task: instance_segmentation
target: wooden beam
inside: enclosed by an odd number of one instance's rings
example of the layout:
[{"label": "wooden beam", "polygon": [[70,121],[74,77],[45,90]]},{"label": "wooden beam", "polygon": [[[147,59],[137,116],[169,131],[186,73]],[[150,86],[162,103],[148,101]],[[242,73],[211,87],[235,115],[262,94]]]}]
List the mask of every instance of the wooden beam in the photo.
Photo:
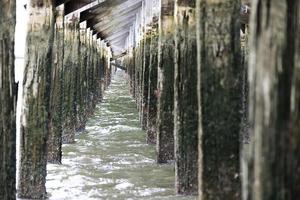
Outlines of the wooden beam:
[{"label": "wooden beam", "polygon": [[102,20],[95,23],[94,26],[96,28],[101,27],[99,28],[105,29],[105,27],[114,26],[116,26],[125,22],[131,21],[133,23],[136,17],[136,12],[131,12],[124,15],[118,16],[112,16],[110,20]]},{"label": "wooden beam", "polygon": [[56,7],[60,5],[71,1],[72,0],[55,0],[55,5]]},{"label": "wooden beam", "polygon": [[102,21],[106,21],[111,20],[112,15],[113,16],[116,17],[120,17],[127,14],[131,12],[135,12],[136,13],[138,9],[141,9],[142,4],[143,3],[138,0],[138,2],[136,3],[130,3],[130,4],[127,2],[119,6],[115,7],[112,11],[108,12],[97,13],[95,18]]},{"label": "wooden beam", "polygon": [[75,11],[95,1],[93,0],[71,0],[73,1],[69,1],[65,3],[65,15],[70,14],[70,13]]},{"label": "wooden beam", "polygon": [[108,11],[107,12],[113,11],[112,10],[113,7],[121,4],[129,0],[111,0],[109,1],[105,1],[100,3],[85,11],[81,12],[80,21],[81,22],[85,21],[86,20],[90,19],[94,17],[98,14],[102,12]]},{"label": "wooden beam", "polygon": [[106,40],[112,40],[122,35],[124,35],[128,36],[129,34],[129,30],[125,29],[126,30],[123,30],[110,36],[111,37],[107,37]]},{"label": "wooden beam", "polygon": [[[128,69],[126,67],[119,65],[115,63],[111,63],[111,65],[116,67],[122,70],[126,71]],[[121,56],[124,56],[122,53]]]},{"label": "wooden beam", "polygon": [[135,17],[136,16],[133,16],[129,18],[125,18],[127,19],[123,21],[121,20],[122,21],[117,21],[104,25],[106,26],[95,27],[96,30],[103,32],[109,32],[111,30],[119,30],[123,27],[128,25],[132,25],[134,23]]},{"label": "wooden beam", "polygon": [[125,30],[129,30],[130,26],[131,28],[131,22],[130,24],[129,22],[121,26],[114,28],[115,27],[111,27],[105,30],[97,30],[98,32],[102,32],[102,33],[104,37],[105,38],[106,38],[114,34],[119,32],[120,31]]}]

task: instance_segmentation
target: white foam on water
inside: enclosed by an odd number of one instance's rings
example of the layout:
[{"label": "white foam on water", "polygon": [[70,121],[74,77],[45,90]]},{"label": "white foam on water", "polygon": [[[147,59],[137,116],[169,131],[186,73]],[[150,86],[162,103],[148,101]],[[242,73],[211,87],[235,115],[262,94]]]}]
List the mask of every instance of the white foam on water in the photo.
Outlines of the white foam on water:
[{"label": "white foam on water", "polygon": [[124,190],[130,188],[134,186],[134,184],[127,182],[123,182],[125,183],[121,183],[115,186],[116,189],[119,190]]}]

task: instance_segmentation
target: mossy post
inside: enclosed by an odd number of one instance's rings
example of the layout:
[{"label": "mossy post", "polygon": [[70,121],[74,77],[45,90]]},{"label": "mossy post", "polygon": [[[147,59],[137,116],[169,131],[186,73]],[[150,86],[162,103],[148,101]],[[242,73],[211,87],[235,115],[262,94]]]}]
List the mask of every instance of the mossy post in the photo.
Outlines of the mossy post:
[{"label": "mossy post", "polygon": [[174,107],[174,0],[161,0],[161,10],[159,20],[159,32],[158,55],[158,78],[157,99],[158,103],[157,114],[157,163],[166,163],[174,159],[174,117],[173,113]]},{"label": "mossy post", "polygon": [[101,102],[102,100],[102,92],[101,87],[102,89],[101,77],[102,65],[101,56],[100,41],[98,38],[95,43],[96,45],[96,55],[95,55],[97,63],[96,66],[96,92],[95,90],[97,97],[97,103]]},{"label": "mossy post", "polygon": [[239,11],[240,5],[239,0],[201,0],[197,2],[198,24],[197,32],[198,40],[198,77],[199,107],[199,141],[199,193],[200,199],[240,199],[240,190],[239,163],[240,155],[239,151],[240,143],[239,139],[240,135],[242,116],[243,88],[243,77],[244,67],[241,62]]},{"label": "mossy post", "polygon": [[139,108],[139,95],[140,95],[139,91],[140,85],[139,86],[140,80],[140,74],[142,67],[140,64],[141,62],[141,50],[140,52],[141,46],[141,42],[140,40],[135,49],[135,75],[134,73],[135,79],[135,97],[134,97],[135,99],[137,108]]},{"label": "mossy post", "polygon": [[[245,33],[241,35],[241,62],[244,67],[243,68],[243,75],[242,73],[243,79],[243,84],[242,82],[243,88],[243,98],[242,109],[243,113],[241,129],[241,141],[244,143],[249,143],[250,139],[249,130],[248,114],[249,106],[249,88],[248,73],[248,69],[249,49],[249,28],[248,24],[245,24]],[[241,151],[243,151],[242,148]]]},{"label": "mossy post", "polygon": [[17,84],[15,82],[14,67],[14,39],[16,19],[16,4],[15,0],[5,0],[0,2],[0,51],[0,121],[0,184],[0,199],[7,200],[11,200],[15,199],[16,189],[15,191],[16,174],[16,120],[15,122],[16,114]]},{"label": "mossy post", "polygon": [[65,41],[64,42],[64,49],[65,47],[64,54],[63,66],[64,70],[64,96],[63,115],[64,121],[63,125],[62,142],[66,144],[67,143],[72,143],[74,142],[75,132],[75,125],[73,122],[73,106],[74,94],[74,90],[73,83],[74,85],[73,72],[73,55],[72,53],[74,48],[75,26],[76,26],[74,21],[70,21],[68,18],[65,23],[64,37]]},{"label": "mossy post", "polygon": [[131,58],[132,60],[131,55],[128,55],[126,58],[126,64],[127,72],[129,80],[130,90],[130,94],[132,94],[132,78],[131,80],[132,73]]},{"label": "mossy post", "polygon": [[107,87],[109,86],[111,82],[111,78],[112,68],[110,64],[111,60],[110,61],[111,57],[111,51],[107,49],[111,49],[108,47],[107,46],[106,57],[106,63],[105,61],[106,65],[106,70],[107,72],[106,77]]},{"label": "mossy post", "polygon": [[151,33],[150,53],[149,68],[148,92],[148,102],[147,123],[147,143],[152,144],[156,144],[156,128],[157,106],[157,86],[158,54],[158,25],[157,18],[154,18]]},{"label": "mossy post", "polygon": [[90,87],[91,91],[90,93],[91,95],[91,103],[92,107],[91,108],[92,113],[94,112],[94,108],[95,108],[97,101],[96,88],[96,84],[97,66],[97,55],[95,46],[95,42],[94,37],[91,33],[91,63],[92,61],[91,70],[90,83],[91,83]]},{"label": "mossy post", "polygon": [[76,131],[80,130],[81,125],[79,120],[79,116],[80,104],[79,105],[80,99],[80,86],[81,88],[80,81],[80,75],[81,77],[80,70],[80,43],[80,31],[79,20],[79,16],[77,16],[74,19],[75,26],[73,42],[72,57],[72,83],[73,81],[72,88],[73,92],[72,113],[72,122],[75,129],[74,134],[74,136]]},{"label": "mossy post", "polygon": [[134,98],[137,105],[138,88],[138,81],[139,65],[139,44],[137,44],[135,48],[135,55],[134,60],[135,64],[135,68],[134,72],[135,71],[134,75],[135,79],[134,77],[135,82],[134,83],[135,87],[134,87],[135,89],[134,94],[135,94]]},{"label": "mossy post", "polygon": [[[107,89],[111,82],[112,68],[110,64],[111,54],[110,52],[106,51],[105,72],[105,89]],[[133,77],[135,77],[135,72],[134,70]],[[135,89],[135,80],[133,83]],[[133,58],[133,63],[135,63],[134,59]],[[132,65],[135,66],[135,65],[136,64]]]},{"label": "mossy post", "polygon": [[101,68],[101,81],[102,93],[104,93],[105,89],[105,70],[107,61],[106,57],[106,53],[105,48],[106,46],[104,42],[102,40],[101,42],[101,50],[102,48],[101,53],[102,51],[101,60],[102,65]]},{"label": "mossy post", "polygon": [[21,122],[21,129],[20,133],[21,137],[20,148],[21,155],[20,164],[20,177],[18,191],[19,198],[34,199],[46,198],[46,186],[45,188],[46,176],[47,152],[46,146],[49,130],[50,91],[51,81],[52,59],[52,52],[54,33],[54,16],[55,8],[52,0],[39,1],[41,0],[30,0],[27,6],[29,14],[28,27],[26,56],[23,86],[23,102]]},{"label": "mossy post", "polygon": [[143,120],[143,84],[144,76],[143,78],[144,72],[144,64],[143,66],[144,60],[144,49],[145,41],[143,38],[140,42],[141,46],[140,47],[140,59],[139,64],[141,67],[139,75],[139,101],[138,99],[139,107],[139,117],[140,123],[142,126]]},{"label": "mossy post", "polygon": [[84,23],[81,23],[79,27],[79,41],[80,39],[79,48],[79,76],[77,82],[78,80],[78,123],[76,129],[78,131],[82,131],[85,129],[85,125],[87,120],[86,111],[87,105],[86,107],[87,98],[86,100],[87,94],[86,78],[87,79],[86,73],[87,65],[86,66],[87,60],[87,54],[86,49],[87,51],[86,44],[86,27]]},{"label": "mossy post", "polygon": [[[240,145],[240,173],[241,175],[240,179],[242,180],[244,175],[245,176],[246,176],[248,168],[247,163],[247,155],[249,152],[249,145],[250,141],[254,138],[250,135],[249,126],[250,128],[249,119],[249,87],[248,74],[249,52],[249,21],[245,21],[244,24],[241,20],[241,29],[243,30],[241,33],[241,60],[243,67],[244,65],[243,78],[243,89],[242,94],[243,92],[242,114],[241,130],[240,137],[241,144]],[[249,0],[242,0],[241,3],[243,5],[249,5]],[[241,190],[245,190],[243,188],[248,186],[244,185],[246,184],[241,184]]]},{"label": "mossy post", "polygon": [[148,104],[148,97],[149,79],[149,69],[150,53],[150,49],[151,37],[149,32],[148,31],[145,35],[144,53],[143,56],[143,75],[142,94],[142,118],[141,116],[142,129],[145,130],[147,129],[147,122]]},{"label": "mossy post", "polygon": [[[93,111],[93,97],[92,90],[93,66],[93,58],[92,43],[92,39],[91,30],[88,29],[87,32],[87,56],[88,54],[87,61],[87,82],[88,94],[87,103],[88,117],[90,117],[92,115]],[[105,83],[105,88],[107,88],[107,82],[106,75],[107,77],[107,72],[106,70]]]},{"label": "mossy post", "polygon": [[76,120],[76,91],[75,93],[76,87],[76,82],[77,58],[78,45],[77,42],[77,34],[78,24],[77,19],[74,14],[72,17],[66,20],[65,25],[65,31],[64,39],[65,37],[64,48],[64,53],[63,66],[64,70],[63,71],[64,75],[63,80],[64,78],[64,92],[63,117],[64,121],[63,126],[62,143],[73,143],[75,138]]},{"label": "mossy post", "polygon": [[95,34],[93,37],[93,42],[94,56],[93,54],[94,60],[94,78],[93,76],[94,82],[94,109],[96,106],[98,102],[99,104],[100,99],[99,80],[100,75],[99,70],[100,69],[99,60],[100,54],[99,56],[97,45],[97,39]]},{"label": "mossy post", "polygon": [[299,198],[300,190],[300,134],[300,38],[300,6],[299,1],[293,0],[288,1],[274,0],[269,4],[262,0],[252,1],[251,9],[252,15],[250,22],[250,49],[249,66],[250,98],[249,105],[250,135],[254,137],[250,143],[248,158],[248,171],[244,172],[245,175],[243,181],[243,200],[291,200]]},{"label": "mossy post", "polygon": [[[103,86],[104,90],[106,90],[108,86],[107,83],[107,76],[108,72],[107,63],[107,52],[105,52],[104,64],[103,73],[103,84],[104,82]],[[104,43],[104,47],[106,47],[107,44]]]},{"label": "mossy post", "polygon": [[135,48],[133,47],[131,47],[130,52],[130,54],[128,58],[128,72],[130,80],[130,91],[132,96],[134,96],[135,91],[134,86],[134,80],[135,68],[134,70],[135,66]]},{"label": "mossy post", "polygon": [[136,96],[135,91],[136,91],[135,88],[136,87],[135,82],[135,77],[136,63],[135,61],[136,53],[135,49],[137,48],[133,47],[133,56],[131,60],[131,66],[130,64],[131,68],[131,87],[132,95],[135,99],[135,94]]},{"label": "mossy post", "polygon": [[56,8],[56,12],[55,17],[56,17],[55,24],[54,40],[53,49],[53,60],[52,75],[51,86],[50,109],[50,117],[49,134],[47,142],[48,148],[48,162],[51,163],[60,164],[62,155],[61,147],[62,143],[63,109],[63,69],[64,47],[64,5]]},{"label": "mossy post", "polygon": [[196,16],[195,12],[196,2],[195,0],[176,0],[175,3],[175,56],[175,70],[174,93],[174,128],[175,162],[175,176],[176,192],[180,194],[197,194],[198,177],[197,173],[198,169],[198,113],[197,84],[197,56],[196,33]]}]

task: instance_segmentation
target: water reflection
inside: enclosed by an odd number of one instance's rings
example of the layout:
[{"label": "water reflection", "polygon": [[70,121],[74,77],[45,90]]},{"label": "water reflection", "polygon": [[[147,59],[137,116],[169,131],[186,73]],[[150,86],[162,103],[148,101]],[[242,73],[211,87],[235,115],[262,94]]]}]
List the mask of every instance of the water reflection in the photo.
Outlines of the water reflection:
[{"label": "water reflection", "polygon": [[50,199],[57,200],[63,199],[67,200],[117,199],[195,199],[195,197],[183,197],[174,195],[174,166],[170,165],[157,165],[155,162],[155,147],[147,145],[145,140],[146,136],[144,131],[139,128],[138,115],[134,101],[129,94],[129,88],[124,77],[124,74],[118,71],[114,78],[110,87],[106,93],[102,103],[97,106],[94,116],[87,123],[86,131],[76,136],[76,144],[63,145],[63,165],[48,165],[47,185],[47,191]]}]

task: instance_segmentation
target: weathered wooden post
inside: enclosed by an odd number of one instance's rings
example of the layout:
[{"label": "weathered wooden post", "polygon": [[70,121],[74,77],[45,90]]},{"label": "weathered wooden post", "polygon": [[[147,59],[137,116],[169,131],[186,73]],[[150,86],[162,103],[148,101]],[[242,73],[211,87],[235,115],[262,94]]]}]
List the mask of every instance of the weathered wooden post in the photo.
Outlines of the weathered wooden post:
[{"label": "weathered wooden post", "polygon": [[209,0],[200,0],[197,4],[197,10],[199,14],[197,17],[198,21],[197,33],[198,39],[198,77],[199,111],[199,146],[199,193],[200,199],[240,199],[239,155],[241,122],[242,118],[242,107],[243,73],[244,67],[241,63],[240,56],[240,34],[239,15],[240,1],[236,0],[227,0],[223,1]]},{"label": "weathered wooden post", "polygon": [[134,82],[135,88],[135,96],[134,96],[136,103],[136,104],[138,108],[139,100],[139,82],[141,67],[140,62],[141,57],[140,53],[141,46],[140,33],[140,29],[141,17],[140,13],[137,13],[136,16],[137,17],[136,22],[137,26],[136,27],[137,30],[136,31],[137,39],[135,47],[135,56],[134,60],[135,64],[135,72],[134,76],[135,84]]},{"label": "weathered wooden post", "polygon": [[141,125],[143,130],[146,130],[147,126],[147,122],[148,104],[148,97],[149,79],[149,68],[150,54],[150,50],[151,36],[149,32],[146,32],[144,38],[145,42],[144,40],[143,67],[143,75],[142,94],[142,108]]},{"label": "weathered wooden post", "polygon": [[243,184],[246,186],[243,189],[243,200],[270,200],[290,200],[299,198],[300,190],[300,159],[299,155],[300,149],[300,45],[300,5],[299,1],[287,1],[273,0],[270,4],[260,1],[253,1],[251,6],[250,35],[250,53],[249,66],[250,98],[249,105],[250,135],[254,137],[251,141],[248,151],[248,171],[244,172]]},{"label": "weathered wooden post", "polygon": [[136,88],[135,81],[135,75],[136,65],[135,61],[136,53],[135,48],[137,47],[133,47],[132,55],[133,54],[131,61],[131,86],[132,95],[135,99],[135,94],[136,96],[135,91],[136,91],[135,86]]},{"label": "weathered wooden post", "polygon": [[86,80],[86,58],[87,56],[85,43],[86,38],[85,35],[86,27],[86,23],[84,22],[79,24],[79,50],[78,55],[79,53],[78,60],[78,66],[79,64],[77,83],[77,94],[78,98],[77,99],[78,119],[76,129],[76,131],[83,131],[85,128],[85,124],[87,119],[86,116],[86,97],[87,93]]},{"label": "weathered wooden post", "polygon": [[16,4],[15,0],[5,0],[0,2],[0,72],[0,141],[0,189],[0,199],[15,199],[16,167],[16,114],[17,84],[15,84],[14,65],[14,39],[16,19]]},{"label": "weathered wooden post", "polygon": [[141,59],[140,63],[141,67],[140,78],[140,97],[139,101],[140,119],[140,124],[143,130],[144,129],[145,131],[145,127],[144,123],[146,123],[146,121],[144,117],[145,106],[144,99],[145,99],[144,92],[145,80],[148,76],[148,73],[145,78],[145,71],[147,71],[147,69],[145,69],[145,56],[146,36],[146,2],[144,1],[142,2],[141,15],[141,19],[140,26],[141,32],[140,30],[141,44],[142,44],[141,49]]},{"label": "weathered wooden post", "polygon": [[65,23],[65,28],[64,57],[63,61],[64,69],[63,71],[64,75],[64,97],[63,114],[64,122],[63,126],[62,143],[73,143],[75,138],[76,120],[76,79],[77,61],[78,46],[77,39],[78,35],[77,31],[78,27],[78,20],[74,13]]},{"label": "weathered wooden post", "polygon": [[107,72],[106,76],[107,86],[109,86],[111,82],[112,68],[110,64],[111,59],[112,57],[112,53],[110,47],[107,47],[106,62],[107,67],[106,68]]},{"label": "weathered wooden post", "polygon": [[146,45],[147,45],[146,22],[146,3],[144,0],[142,4],[142,9],[141,32],[142,43],[141,56],[141,62],[140,64],[142,67],[140,79],[140,124],[143,130],[145,130],[147,121],[146,120],[146,106],[147,94],[149,93],[145,92],[146,87],[148,90],[148,65],[145,65],[146,59],[147,58],[146,55],[147,52],[145,52],[147,48]]},{"label": "weathered wooden post", "polygon": [[142,103],[143,97],[143,89],[142,91],[143,85],[143,78],[144,64],[143,66],[144,60],[144,50],[145,40],[143,37],[140,42],[140,58],[139,63],[140,67],[139,76],[139,97],[138,101],[140,121],[142,124],[142,115],[143,117],[142,113],[143,107]]},{"label": "weathered wooden post", "polygon": [[102,43],[100,39],[99,40],[98,44],[99,46],[99,58],[98,56],[99,62],[99,84],[100,100],[101,102],[103,98],[103,94],[102,85],[103,87],[102,79],[103,67],[102,56],[103,58]]},{"label": "weathered wooden post", "polygon": [[[243,87],[242,94],[243,92],[242,115],[241,129],[240,142],[241,140],[240,149],[240,166],[241,181],[245,175],[246,177],[248,172],[247,173],[248,168],[247,163],[247,155],[249,152],[249,144],[253,136],[250,136],[249,127],[249,87],[248,74],[249,52],[249,19],[251,10],[250,5],[250,0],[241,0],[242,9],[240,9],[241,36],[241,62],[244,67],[243,74],[243,84],[242,82]],[[245,186],[247,185],[243,184],[241,189],[243,192]]]},{"label": "weathered wooden post", "polygon": [[174,159],[174,117],[173,113],[174,107],[174,0],[161,0],[161,10],[159,20],[159,32],[158,55],[158,81],[157,92],[156,90],[158,104],[157,113],[157,163],[165,163]]},{"label": "weathered wooden post", "polygon": [[87,72],[86,70],[87,76],[87,89],[88,93],[87,104],[88,116],[91,116],[93,112],[93,103],[92,84],[93,64],[92,53],[93,55],[92,48],[92,38],[91,31],[88,27],[86,34],[87,40]]},{"label": "weathered wooden post", "polygon": [[48,162],[53,163],[61,163],[62,152],[61,149],[62,142],[63,120],[63,78],[64,80],[63,73],[63,69],[64,47],[64,6],[62,5],[57,7],[55,17],[56,17],[55,22],[54,42],[53,49],[53,61],[51,86],[50,107],[50,117],[49,134],[47,142],[48,158]]},{"label": "weathered wooden post", "polygon": [[130,91],[133,97],[134,95],[134,81],[133,77],[134,71],[134,61],[133,63],[134,58],[134,54],[135,32],[135,25],[133,25],[130,29],[130,33],[129,37],[130,41],[130,46],[128,52],[127,65],[128,63],[128,72],[127,72],[129,76],[130,82]]},{"label": "weathered wooden post", "polygon": [[135,82],[134,83],[135,87],[134,97],[136,101],[137,106],[139,109],[140,88],[140,84],[139,86],[140,80],[140,75],[143,66],[141,64],[142,60],[140,59],[144,58],[141,56],[141,43],[142,37],[141,39],[142,32],[141,28],[142,20],[142,11],[141,11],[137,13],[136,12],[135,31],[136,41],[134,50],[135,52],[134,63],[135,61],[135,72],[134,77]]},{"label": "weathered wooden post", "polygon": [[148,91],[148,102],[147,123],[147,142],[151,144],[155,144],[156,142],[156,128],[157,106],[157,98],[156,94],[157,90],[157,79],[158,57],[158,25],[157,18],[154,18],[151,31],[150,55],[149,66],[149,70]]},{"label": "weathered wooden post", "polygon": [[49,0],[42,1],[38,0],[30,0],[27,6],[29,14],[28,27],[26,56],[23,87],[23,102],[21,122],[21,136],[20,149],[21,155],[20,164],[21,164],[19,185],[18,190],[18,195],[20,198],[35,199],[40,199],[46,197],[46,190],[45,186],[46,176],[46,169],[47,159],[46,142],[48,137],[49,129],[50,90],[51,80],[52,58],[52,52],[54,33],[54,8],[53,1]]},{"label": "weathered wooden post", "polygon": [[97,102],[100,102],[102,98],[101,85],[101,62],[100,60],[101,56],[100,49],[100,40],[96,38],[95,44],[96,46],[96,63],[97,61],[96,70],[96,88]]},{"label": "weathered wooden post", "polygon": [[[240,9],[240,14],[241,32],[240,30],[241,36],[241,62],[244,67],[243,68],[243,84],[242,82],[243,88],[242,92],[243,94],[243,99],[242,108],[243,114],[241,128],[241,141],[244,143],[249,143],[250,139],[249,132],[248,112],[249,104],[249,97],[248,93],[249,89],[248,75],[248,71],[249,49],[249,20],[251,9],[249,6],[250,4],[250,0],[242,0],[241,3],[242,9]],[[242,153],[243,149],[241,149]]]},{"label": "weathered wooden post", "polygon": [[87,47],[86,42],[87,44],[86,27],[86,22],[84,22],[79,25],[80,31],[79,29],[80,39],[80,49],[79,47],[80,55],[80,73],[79,71],[80,77],[80,96],[78,104],[79,104],[79,125],[78,130],[84,130],[87,119],[87,105],[88,99],[87,74],[87,59],[88,55],[87,51]]},{"label": "weathered wooden post", "polygon": [[135,75],[134,73],[135,79],[135,90],[134,94],[135,92],[135,97],[134,97],[136,102],[136,106],[139,107],[139,82],[141,67],[140,62],[141,56],[140,52],[141,46],[141,41],[139,41],[136,46],[135,49]]},{"label": "weathered wooden post", "polygon": [[91,47],[92,55],[91,53],[92,59],[92,67],[91,84],[92,106],[92,111],[94,111],[95,105],[96,107],[97,99],[97,93],[96,89],[97,79],[97,57],[98,55],[96,51],[96,40],[94,36],[95,35],[91,35],[91,39],[92,39],[91,43]]},{"label": "weathered wooden post", "polygon": [[105,72],[106,58],[105,53],[106,55],[105,48],[105,44],[102,40],[100,43],[101,45],[101,84],[102,92],[104,92],[105,88],[105,82],[104,84],[105,76]]},{"label": "weathered wooden post", "polygon": [[102,67],[102,63],[101,58],[102,54],[101,49],[101,44],[100,39],[97,39],[97,57],[96,55],[97,63],[97,78],[96,76],[97,84],[97,90],[98,102],[101,102],[103,97],[102,90],[101,76],[102,76],[101,74],[103,70]]},{"label": "weathered wooden post", "polygon": [[143,101],[143,93],[144,75],[144,59],[145,35],[144,18],[145,20],[144,4],[143,4],[141,12],[141,25],[140,35],[141,39],[140,44],[140,59],[139,66],[140,64],[139,81],[139,98],[138,102],[139,110],[139,116],[140,124],[142,127],[143,123],[143,112],[144,108]]},{"label": "weathered wooden post", "polygon": [[75,20],[74,18],[74,22],[75,23],[74,32],[73,45],[72,54],[73,59],[72,64],[72,68],[73,96],[72,110],[73,116],[72,114],[72,119],[75,129],[74,134],[75,136],[75,132],[80,130],[81,126],[79,119],[79,114],[80,106],[79,101],[80,103],[80,86],[81,88],[80,81],[80,75],[81,77],[80,70],[80,30],[79,17],[77,13]]},{"label": "weathered wooden post", "polygon": [[176,192],[182,194],[197,194],[198,176],[197,172],[198,170],[198,110],[197,89],[197,56],[196,33],[196,16],[195,12],[196,2],[195,0],[175,0],[175,7],[175,69],[174,102],[174,113],[175,165]]}]

